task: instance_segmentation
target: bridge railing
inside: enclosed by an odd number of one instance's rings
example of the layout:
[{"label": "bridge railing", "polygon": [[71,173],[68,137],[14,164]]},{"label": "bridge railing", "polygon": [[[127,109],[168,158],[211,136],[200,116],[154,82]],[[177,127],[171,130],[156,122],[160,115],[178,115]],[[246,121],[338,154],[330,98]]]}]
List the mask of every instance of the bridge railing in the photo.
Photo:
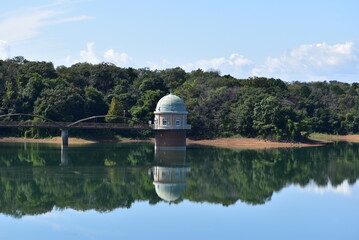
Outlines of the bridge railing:
[{"label": "bridge railing", "polygon": [[[0,115],[0,119],[2,119],[7,117],[11,117],[20,116],[18,117],[24,116],[28,117],[37,118],[44,120],[49,123],[52,123],[53,125],[57,125],[57,128],[61,128],[63,126],[59,124],[59,122],[54,121],[48,118],[38,115],[32,114],[17,113],[13,113],[11,114],[6,114]],[[1,123],[3,123],[2,121]],[[22,121],[21,123],[23,123]]]},{"label": "bridge railing", "polygon": [[0,121],[0,127],[7,128],[17,128],[21,127],[32,128],[63,128],[66,126],[64,125],[60,125],[60,123],[56,124],[55,124],[51,122],[28,122],[30,121],[23,122],[19,122],[11,121],[13,122],[5,121]]},{"label": "bridge railing", "polygon": [[79,124],[69,126],[70,129],[97,129],[102,128],[109,129],[132,129],[147,130],[151,130],[153,129],[149,126],[144,124],[137,124],[117,123],[99,123],[87,122],[83,122],[81,123],[77,123]]},{"label": "bridge railing", "polygon": [[[49,128],[72,129],[129,129],[148,130],[152,130],[151,126],[137,121],[132,120],[132,119],[120,116],[114,116],[106,115],[94,116],[82,119],[75,122],[56,122],[50,119],[44,118],[45,117],[29,114],[16,113],[14,114],[10,114],[0,115],[0,127],[7,128],[16,128],[20,127],[31,128]],[[15,116],[24,116],[28,117],[41,118],[47,122],[27,121],[1,121],[1,118],[8,117],[12,117]],[[124,123],[109,123],[89,122],[89,121],[98,119],[100,118],[118,118],[124,120]]]},{"label": "bridge railing", "polygon": [[0,120],[0,127],[5,128],[19,128],[23,127],[30,128],[47,128],[80,129],[129,129],[148,130],[152,130],[152,128],[143,124],[134,124],[114,123],[99,123],[87,122],[81,123],[74,125],[70,126],[68,125],[72,123],[61,122],[60,121],[58,125],[54,125],[53,123],[45,122],[1,122]]}]

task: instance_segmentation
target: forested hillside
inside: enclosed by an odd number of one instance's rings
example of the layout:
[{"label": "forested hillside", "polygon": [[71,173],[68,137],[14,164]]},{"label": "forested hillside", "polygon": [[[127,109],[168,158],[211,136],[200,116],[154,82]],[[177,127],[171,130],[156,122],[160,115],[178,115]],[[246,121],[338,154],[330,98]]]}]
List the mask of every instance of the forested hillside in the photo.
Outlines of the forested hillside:
[{"label": "forested hillside", "polygon": [[[0,114],[15,113],[30,113],[40,115],[56,121],[72,121],[94,115],[103,115],[109,113],[125,113],[126,117],[146,123],[153,118],[153,114],[157,101],[171,91],[185,100],[189,114],[189,123],[193,126],[188,135],[193,138],[206,138],[235,136],[256,137],[285,141],[296,141],[312,132],[339,134],[359,133],[359,83],[351,84],[333,81],[303,83],[299,82],[286,83],[278,79],[258,77],[246,79],[237,79],[228,75],[221,76],[218,72],[206,72],[198,70],[187,73],[180,68],[153,71],[148,69],[121,68],[109,63],[96,64],[78,63],[70,67],[60,66],[55,69],[51,62],[39,62],[29,61],[21,57],[0,61]],[[17,134],[29,136],[51,135],[54,131],[26,130],[18,130]],[[9,130],[1,129],[0,134],[7,134]],[[12,120],[9,118],[1,120]]]}]

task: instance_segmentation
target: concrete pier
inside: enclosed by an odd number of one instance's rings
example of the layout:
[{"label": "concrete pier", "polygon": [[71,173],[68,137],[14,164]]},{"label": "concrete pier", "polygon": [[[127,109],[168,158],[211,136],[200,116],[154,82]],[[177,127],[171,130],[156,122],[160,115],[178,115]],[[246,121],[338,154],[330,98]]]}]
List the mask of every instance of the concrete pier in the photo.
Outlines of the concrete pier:
[{"label": "concrete pier", "polygon": [[62,130],[61,128],[61,133],[62,143],[61,147],[62,145],[62,148],[67,148],[68,146],[68,130],[67,128],[63,128]]}]

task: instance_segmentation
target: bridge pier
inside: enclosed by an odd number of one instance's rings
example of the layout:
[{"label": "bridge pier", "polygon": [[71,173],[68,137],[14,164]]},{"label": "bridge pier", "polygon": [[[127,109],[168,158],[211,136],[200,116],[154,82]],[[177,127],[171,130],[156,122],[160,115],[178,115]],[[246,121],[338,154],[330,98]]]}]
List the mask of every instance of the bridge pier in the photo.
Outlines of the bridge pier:
[{"label": "bridge pier", "polygon": [[62,128],[61,131],[62,145],[61,144],[62,148],[67,148],[68,146],[68,129],[66,128]]},{"label": "bridge pier", "polygon": [[68,148],[63,148],[62,146],[61,151],[61,161],[60,166],[67,166],[68,164]]}]

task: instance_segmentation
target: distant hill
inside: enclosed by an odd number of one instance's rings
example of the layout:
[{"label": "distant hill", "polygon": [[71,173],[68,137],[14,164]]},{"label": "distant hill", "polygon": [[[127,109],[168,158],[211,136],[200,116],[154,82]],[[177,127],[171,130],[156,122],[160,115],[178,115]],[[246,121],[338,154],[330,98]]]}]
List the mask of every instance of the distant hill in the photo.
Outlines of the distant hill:
[{"label": "distant hill", "polygon": [[[336,81],[312,82],[296,82],[288,83],[278,79],[259,77],[244,79],[237,79],[229,75],[222,76],[217,72],[205,72],[199,69],[189,73],[178,67],[164,70],[121,68],[109,63],[92,64],[86,63],[78,63],[68,67],[60,66],[55,69],[51,62],[39,62],[29,61],[20,56],[4,61],[0,59],[0,114],[13,113],[28,113],[37,114],[58,121],[73,121],[87,116],[107,114],[113,98],[117,99],[117,107],[123,111],[127,117],[146,122],[153,119],[153,114],[157,101],[163,96],[171,91],[185,100],[189,114],[189,123],[193,126],[188,135],[193,138],[207,138],[236,136],[251,137],[258,137],[282,141],[298,141],[312,132],[335,134],[344,134],[359,133],[359,83],[350,84]],[[17,135],[33,137],[54,135],[53,130],[15,130]],[[1,134],[14,134],[14,130],[3,130]],[[149,133],[126,133],[130,135],[141,135]]]}]

